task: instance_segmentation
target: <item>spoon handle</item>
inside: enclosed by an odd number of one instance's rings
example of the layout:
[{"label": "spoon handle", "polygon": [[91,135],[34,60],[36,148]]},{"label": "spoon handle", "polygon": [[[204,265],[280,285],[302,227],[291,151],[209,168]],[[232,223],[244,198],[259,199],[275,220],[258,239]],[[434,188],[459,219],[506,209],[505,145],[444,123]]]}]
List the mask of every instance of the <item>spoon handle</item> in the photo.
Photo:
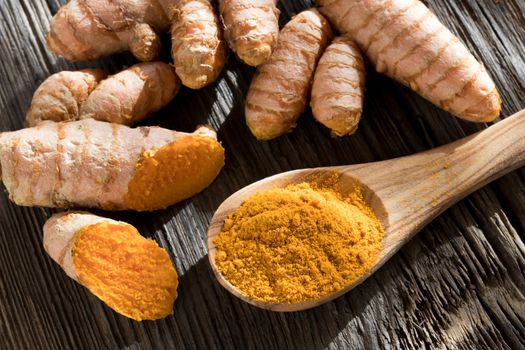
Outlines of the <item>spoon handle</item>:
[{"label": "spoon handle", "polygon": [[404,243],[435,217],[461,199],[493,180],[525,164],[525,109],[477,133],[444,146],[411,156],[367,165],[351,170],[351,174],[357,174],[360,180],[374,192],[381,201],[385,209],[384,220],[387,224],[385,230],[389,232],[384,243],[388,257],[392,254]]}]

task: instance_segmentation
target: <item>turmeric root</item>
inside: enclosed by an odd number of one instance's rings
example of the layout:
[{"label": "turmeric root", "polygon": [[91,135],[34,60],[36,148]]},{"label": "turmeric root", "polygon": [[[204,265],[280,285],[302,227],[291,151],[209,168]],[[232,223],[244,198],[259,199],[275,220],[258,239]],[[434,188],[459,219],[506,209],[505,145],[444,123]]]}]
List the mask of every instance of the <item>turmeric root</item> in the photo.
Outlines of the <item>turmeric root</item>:
[{"label": "turmeric root", "polygon": [[341,36],[336,38],[327,48],[320,60],[315,73],[312,87],[311,104],[313,115],[319,122],[331,129],[334,135],[339,136],[355,133],[362,113],[365,78],[365,71],[364,62],[357,44],[347,37]]},{"label": "turmeric root", "polygon": [[82,212],[66,212],[53,215],[44,225],[44,247],[49,256],[63,268],[67,275],[82,285],[118,313],[138,321],[159,319],[168,316],[172,311],[174,302],[177,296],[177,274],[166,251],[158,246],[155,241],[143,238],[132,225]]},{"label": "turmeric root", "polygon": [[34,94],[30,109],[26,117],[26,126],[34,126],[45,120],[57,121],[66,121],[78,119],[80,112],[80,107],[86,100],[101,80],[107,76],[106,72],[100,69],[88,69],[79,71],[63,71],[52,75],[41,84]]},{"label": "turmeric root", "polygon": [[131,125],[145,118],[164,107],[173,99],[180,89],[180,81],[171,66],[162,62],[149,62],[135,65],[102,81],[88,97],[81,107],[80,112],[80,119],[92,118],[94,119],[127,125]]},{"label": "turmeric root", "polygon": [[493,121],[500,113],[501,101],[494,83],[483,66],[472,55],[459,39],[450,32],[424,4],[417,0],[369,0],[365,1],[349,0],[317,0],[320,10],[341,32],[349,34],[359,45],[375,66],[377,71],[386,74],[412,89],[431,102],[463,119],[479,122]]},{"label": "turmeric root", "polygon": [[225,27],[225,36],[231,48],[244,63],[253,66],[257,66],[267,61],[270,57],[277,41],[279,30],[278,20],[279,18],[279,11],[276,6],[276,0],[261,0],[257,1],[243,0],[219,0],[221,16]]},{"label": "turmeric root", "polygon": [[142,61],[150,61],[156,58],[160,51],[160,40],[157,33],[163,33],[168,31],[170,26],[169,9],[173,1],[169,0],[155,1],[142,1],[122,0],[118,1],[106,0],[71,0],[65,5],[61,7],[50,23],[50,30],[46,39],[48,49],[70,60],[93,60],[114,53],[126,51],[131,51],[136,58]]},{"label": "turmeric root", "polygon": [[90,118],[127,125],[133,124],[147,117],[160,109],[170,102],[178,92],[180,87],[180,82],[171,66],[162,62],[150,62],[135,65],[99,82],[106,74],[100,70],[88,70],[76,72],[60,72],[49,77],[36,91],[29,111],[26,118],[26,126],[37,126],[42,120],[65,121]]},{"label": "turmeric root", "polygon": [[267,140],[283,135],[295,126],[298,118],[305,109],[313,75],[318,60],[332,36],[330,25],[315,9],[310,9],[300,13],[287,23],[280,33],[276,47],[268,62],[258,67],[247,94],[246,101],[246,118],[247,124],[251,131],[258,139]]},{"label": "turmeric root", "polygon": [[126,210],[149,211],[164,208],[196,194],[208,186],[215,178],[224,164],[224,150],[217,140],[214,132],[206,127],[201,127],[191,134],[177,132],[157,127],[142,127],[133,129],[125,126],[87,119],[79,121],[57,123],[47,121],[35,127],[0,134],[0,160],[2,180],[13,201],[19,205],[53,207],[94,207],[109,210]]},{"label": "turmeric root", "polygon": [[226,61],[226,45],[223,39],[219,19],[209,0],[179,0],[172,10],[173,23],[171,31],[172,35],[172,55],[177,73],[184,85],[194,89],[199,89],[215,81],[219,75]]}]

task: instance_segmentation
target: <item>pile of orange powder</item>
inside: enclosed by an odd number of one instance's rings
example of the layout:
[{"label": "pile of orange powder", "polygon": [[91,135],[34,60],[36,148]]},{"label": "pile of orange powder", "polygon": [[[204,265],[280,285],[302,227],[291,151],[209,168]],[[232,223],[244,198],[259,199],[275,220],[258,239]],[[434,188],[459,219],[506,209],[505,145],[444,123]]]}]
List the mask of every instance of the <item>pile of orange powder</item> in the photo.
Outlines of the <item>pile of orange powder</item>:
[{"label": "pile of orange powder", "polygon": [[384,234],[382,225],[372,210],[364,201],[361,189],[356,188],[349,193],[342,193],[338,174],[334,174],[329,180],[307,182],[259,192],[246,200],[225,222],[222,231],[214,240],[216,247],[216,265],[223,276],[243,293],[253,299],[268,302],[296,303],[314,299],[336,292],[353,282],[369,270],[378,257]]}]

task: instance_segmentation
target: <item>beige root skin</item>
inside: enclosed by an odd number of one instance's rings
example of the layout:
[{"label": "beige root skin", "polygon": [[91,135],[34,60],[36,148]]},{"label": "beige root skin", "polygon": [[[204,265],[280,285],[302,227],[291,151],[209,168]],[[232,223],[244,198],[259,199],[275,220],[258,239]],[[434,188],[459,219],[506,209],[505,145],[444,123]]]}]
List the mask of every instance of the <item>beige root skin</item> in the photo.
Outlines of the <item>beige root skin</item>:
[{"label": "beige root skin", "polygon": [[26,116],[26,126],[30,127],[36,125],[45,120],[57,121],[66,121],[79,119],[80,107],[85,101],[101,80],[105,78],[107,74],[103,70],[97,69],[87,69],[79,71],[63,71],[52,75],[41,84],[35,92],[30,108]]},{"label": "beige root skin", "polygon": [[151,61],[158,56],[160,48],[160,39],[157,33],[163,33],[169,31],[170,21],[168,15],[169,8],[173,5],[174,0],[150,1],[145,1],[122,0],[118,1],[104,0],[72,0],[60,8],[56,15],[51,20],[49,32],[46,39],[47,47],[52,51],[70,60],[78,61],[83,60],[92,60],[122,51],[131,51],[136,58],[143,61]]},{"label": "beige root skin", "polygon": [[301,113],[305,110],[313,76],[316,65],[321,55],[332,36],[330,26],[325,18],[314,9],[310,9],[300,13],[287,23],[280,33],[276,47],[269,61],[259,66],[249,88],[246,100],[246,118],[247,124],[254,136],[261,140],[267,140],[275,138],[288,132],[294,127]]},{"label": "beige root skin", "polygon": [[248,0],[219,0],[221,16],[225,27],[225,35],[230,47],[244,63],[253,66],[257,66],[267,61],[270,57],[276,44],[279,31],[278,18],[279,20],[279,11],[276,6],[276,0],[261,0],[256,2]]},{"label": "beige root skin", "polygon": [[133,30],[133,33],[129,48],[136,58],[141,61],[146,62],[152,61],[157,58],[160,52],[161,48],[161,43],[159,37],[152,27],[147,24],[143,23],[135,26]]},{"label": "beige root skin", "polygon": [[[57,123],[47,121],[35,127],[0,134],[0,164],[2,180],[12,200],[18,205],[68,208],[73,207],[91,207],[109,210],[133,210],[150,211],[166,207],[200,192],[212,182],[224,164],[224,150],[216,138],[215,133],[204,126],[191,134],[178,132],[157,127],[131,128],[121,125],[86,119],[80,121]],[[129,194],[140,193],[141,188],[148,189],[143,197]],[[152,183],[141,183],[137,178],[146,179]],[[141,167],[142,163],[152,166]]]},{"label": "beige root skin", "polygon": [[149,62],[135,65],[101,81],[106,74],[100,70],[88,70],[76,72],[61,72],[49,77],[36,91],[26,119],[26,126],[35,126],[44,120],[61,121],[66,121],[91,118],[126,125],[131,125],[145,118],[159,110],[171,101],[180,89],[180,81],[172,67],[164,62]]},{"label": "beige root skin", "polygon": [[45,250],[52,259],[61,266],[67,275],[85,287],[118,313],[138,321],[163,318],[171,313],[177,294],[178,281],[176,272],[166,252],[153,241],[143,238],[134,227],[126,223],[101,217],[85,212],[66,212],[53,215],[45,224],[43,241]]},{"label": "beige root skin", "polygon": [[71,249],[74,242],[75,233],[84,227],[95,224],[107,221],[107,219],[84,212],[66,212],[55,214],[45,222],[43,229],[43,242],[44,248],[47,253],[56,263],[60,265],[66,274],[79,283],[78,276],[74,268],[71,255]]},{"label": "beige root skin", "polygon": [[219,19],[211,3],[207,0],[179,0],[172,10],[172,55],[176,71],[185,86],[195,89],[199,89],[214,82],[219,75],[226,61],[226,45],[223,39]]},{"label": "beige root skin", "polygon": [[342,136],[354,133],[357,129],[362,112],[365,83],[365,71],[364,62],[360,51],[356,44],[349,37],[341,36],[336,38],[327,48],[320,60],[315,73],[312,88],[311,101],[312,113],[316,120],[332,130],[332,134],[336,136]]},{"label": "beige root skin", "polygon": [[150,62],[135,65],[102,81],[82,105],[80,111],[80,119],[92,118],[98,120],[127,125],[131,125],[146,118],[166,105],[173,99],[180,89],[180,81],[172,67],[164,62]]},{"label": "beige root skin", "polygon": [[494,83],[483,66],[473,56],[457,37],[452,34],[424,4],[417,0],[369,0],[365,1],[349,0],[316,0],[320,10],[342,33],[346,33],[354,39],[375,66],[377,71],[385,74],[406,85],[434,104],[466,120],[478,122],[486,122],[494,120],[500,113],[501,101]]}]

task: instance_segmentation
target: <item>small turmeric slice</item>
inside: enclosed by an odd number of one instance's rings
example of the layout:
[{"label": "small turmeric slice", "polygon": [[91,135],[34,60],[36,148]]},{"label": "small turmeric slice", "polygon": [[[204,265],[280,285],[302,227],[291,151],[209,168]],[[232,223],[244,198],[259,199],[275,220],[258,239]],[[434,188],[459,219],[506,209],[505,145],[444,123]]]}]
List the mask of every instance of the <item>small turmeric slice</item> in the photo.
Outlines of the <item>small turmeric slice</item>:
[{"label": "small turmeric slice", "polygon": [[156,242],[143,238],[135,228],[129,224],[112,220],[81,212],[70,212],[53,215],[44,226],[44,245],[48,253],[71,277],[84,286],[116,312],[138,321],[163,318],[172,312],[174,302],[177,296],[177,274],[166,251],[158,246]]}]

